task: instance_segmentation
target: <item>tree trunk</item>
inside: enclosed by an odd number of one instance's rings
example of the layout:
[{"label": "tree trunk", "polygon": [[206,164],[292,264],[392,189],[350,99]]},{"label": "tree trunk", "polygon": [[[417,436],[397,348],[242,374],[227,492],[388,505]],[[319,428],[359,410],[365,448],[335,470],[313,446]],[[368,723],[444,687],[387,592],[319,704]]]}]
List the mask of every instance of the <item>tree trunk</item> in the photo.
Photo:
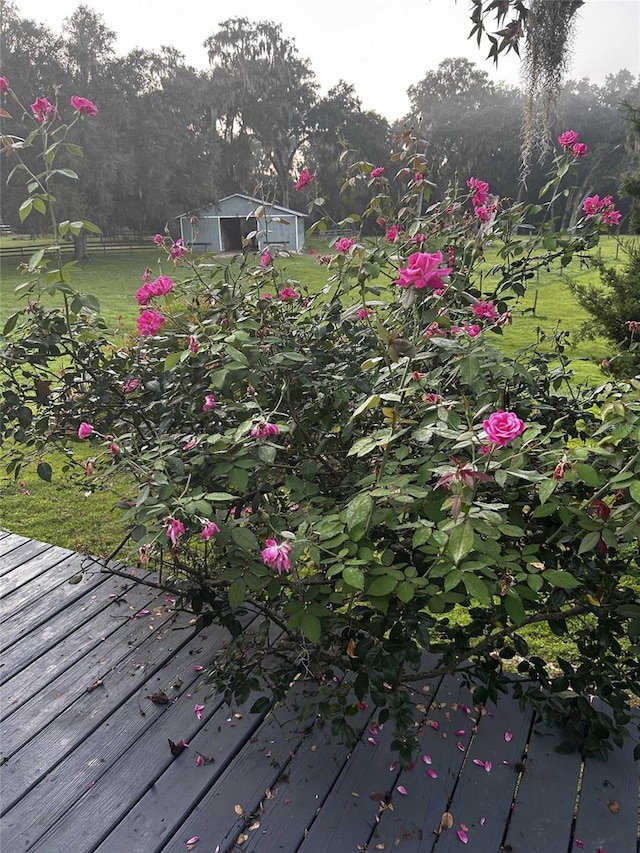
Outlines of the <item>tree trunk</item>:
[{"label": "tree trunk", "polygon": [[73,235],[74,249],[74,260],[83,261],[89,260],[89,257],[87,249],[87,239],[85,230],[83,228],[78,235]]}]

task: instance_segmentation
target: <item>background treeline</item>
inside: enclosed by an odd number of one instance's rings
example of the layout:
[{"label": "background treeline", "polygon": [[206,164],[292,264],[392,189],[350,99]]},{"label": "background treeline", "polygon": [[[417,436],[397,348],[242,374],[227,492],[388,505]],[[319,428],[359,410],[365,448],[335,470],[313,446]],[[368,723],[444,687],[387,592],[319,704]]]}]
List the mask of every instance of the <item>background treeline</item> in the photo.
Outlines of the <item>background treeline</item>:
[{"label": "background treeline", "polygon": [[[105,26],[102,16],[81,4],[65,22],[61,34],[23,16],[11,2],[2,3],[1,71],[27,108],[37,95],[57,99],[66,115],[72,94],[91,98],[100,108],[100,119],[82,121],[77,140],[85,151],[79,181],[56,186],[61,217],[93,219],[109,234],[130,230],[143,233],[160,230],[175,217],[236,191],[297,208],[304,203],[293,191],[293,177],[303,164],[318,174],[316,189],[326,200],[325,207],[337,222],[362,205],[355,186],[340,194],[345,169],[340,154],[394,170],[387,157],[394,134],[413,126],[423,140],[431,168],[430,178],[441,192],[450,181],[474,175],[488,181],[496,194],[535,201],[544,182],[545,167],[533,166],[525,187],[518,181],[522,98],[517,88],[491,82],[485,72],[465,58],[448,58],[409,89],[411,113],[394,126],[375,111],[364,110],[353,86],[341,79],[325,96],[321,95],[312,67],[276,23],[231,18],[205,40],[212,67],[202,72],[186,64],[183,55],[170,46],[156,52],[138,48],[121,57],[114,49],[116,34]],[[640,105],[640,79],[623,69],[598,86],[586,79],[567,82],[559,100],[556,130],[575,129],[589,146],[589,158],[579,172],[580,186],[558,201],[555,212],[563,226],[572,225],[587,194],[616,194],[623,175],[637,172],[639,143],[621,105]],[[19,175],[2,189],[1,219],[16,230],[34,234],[46,226],[35,213],[20,225],[16,214],[25,192]],[[17,137],[28,134],[33,121],[6,101],[12,115],[6,131]],[[2,157],[3,185],[13,165],[10,153]],[[622,231],[628,224],[629,201],[617,202],[625,215]]]}]

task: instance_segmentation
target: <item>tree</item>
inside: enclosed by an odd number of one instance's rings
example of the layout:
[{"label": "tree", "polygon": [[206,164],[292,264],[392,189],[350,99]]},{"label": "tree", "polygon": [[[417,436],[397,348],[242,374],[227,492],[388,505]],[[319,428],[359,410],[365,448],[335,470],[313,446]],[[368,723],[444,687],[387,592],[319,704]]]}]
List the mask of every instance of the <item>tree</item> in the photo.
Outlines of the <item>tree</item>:
[{"label": "tree", "polygon": [[223,22],[219,30],[205,41],[211,63],[215,70],[213,78],[222,83],[218,117],[226,133],[250,134],[259,142],[266,161],[275,174],[282,203],[288,206],[292,170],[296,155],[309,135],[308,114],[316,99],[316,85],[314,75],[307,60],[301,59],[293,42],[283,36],[280,25],[265,21],[251,22],[245,18],[235,18]]},{"label": "tree", "polygon": [[[567,49],[576,20],[576,14],[586,0],[472,0],[471,20],[473,24],[470,37],[475,36],[479,46],[485,36],[491,44],[489,55],[497,65],[500,53],[514,50],[519,57],[521,41],[524,37],[525,48],[522,63],[524,75],[524,108],[522,132],[521,160],[523,177],[527,175],[534,152],[538,149],[541,161],[548,151],[554,110],[560,91],[570,54]],[[484,20],[493,14],[498,29],[492,33],[487,32]],[[508,21],[506,17],[512,13],[516,16]]]}]

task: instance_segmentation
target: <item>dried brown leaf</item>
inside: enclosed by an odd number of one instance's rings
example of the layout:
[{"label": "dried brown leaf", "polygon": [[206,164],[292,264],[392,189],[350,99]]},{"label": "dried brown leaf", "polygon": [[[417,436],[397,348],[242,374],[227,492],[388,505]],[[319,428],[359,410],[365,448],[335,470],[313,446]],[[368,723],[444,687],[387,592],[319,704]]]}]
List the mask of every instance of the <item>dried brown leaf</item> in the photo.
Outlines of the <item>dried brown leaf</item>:
[{"label": "dried brown leaf", "polygon": [[234,811],[237,815],[242,816],[245,814],[244,808],[240,804],[236,804],[234,807]]},{"label": "dried brown leaf", "polygon": [[444,831],[448,830],[452,828],[454,824],[454,820],[453,816],[450,812],[446,811],[441,815],[440,823],[438,828],[437,833],[440,834]]}]

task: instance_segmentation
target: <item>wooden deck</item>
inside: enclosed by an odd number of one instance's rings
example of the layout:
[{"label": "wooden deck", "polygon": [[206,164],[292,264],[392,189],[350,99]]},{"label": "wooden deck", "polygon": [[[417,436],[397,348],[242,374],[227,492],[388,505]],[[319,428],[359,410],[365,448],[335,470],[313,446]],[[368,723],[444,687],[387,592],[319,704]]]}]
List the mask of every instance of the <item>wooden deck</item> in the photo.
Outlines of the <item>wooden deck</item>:
[{"label": "wooden deck", "polygon": [[[421,693],[433,725],[424,728],[420,758],[411,771],[394,767],[387,731],[371,734],[366,710],[358,721],[363,735],[352,753],[333,741],[321,722],[300,724],[293,709],[307,701],[305,684],[294,686],[289,703],[263,717],[230,711],[208,688],[198,667],[205,666],[225,643],[225,633],[215,627],[197,634],[188,614],[175,615],[165,593],[102,571],[95,562],[74,552],[0,532],[2,772],[0,838],[1,853],[177,853],[191,848],[200,853],[252,851],[256,853],[344,853],[362,851],[518,853],[638,853],[639,763],[633,761],[631,741],[605,763],[555,752],[561,734],[543,730],[510,699],[504,700],[494,714],[467,713],[462,705],[472,705],[468,691],[452,676],[422,687]],[[149,697],[163,690],[171,703],[157,705]],[[444,812],[452,815],[453,827],[438,832]],[[168,740],[189,744],[176,758]],[[196,704],[205,706],[200,721],[194,711]],[[464,831],[469,839],[466,848],[458,833]]]}]

